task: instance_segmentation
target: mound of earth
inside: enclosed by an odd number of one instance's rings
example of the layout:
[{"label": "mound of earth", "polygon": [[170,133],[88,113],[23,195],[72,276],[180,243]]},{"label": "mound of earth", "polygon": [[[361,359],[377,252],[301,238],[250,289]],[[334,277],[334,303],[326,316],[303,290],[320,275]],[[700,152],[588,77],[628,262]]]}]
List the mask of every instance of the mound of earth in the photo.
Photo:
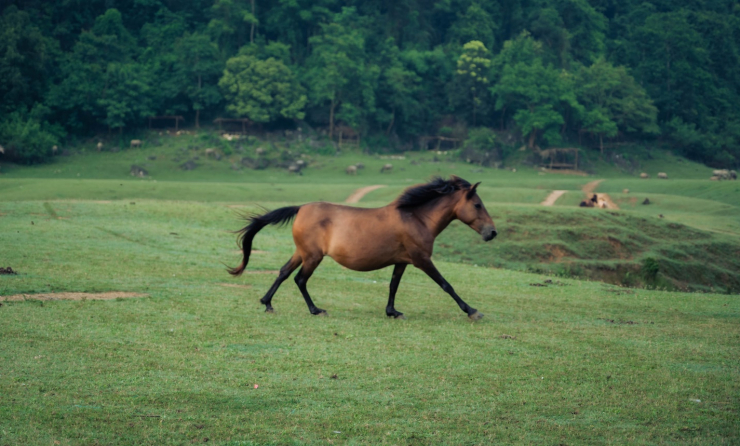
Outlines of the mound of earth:
[{"label": "mound of earth", "polygon": [[454,223],[436,239],[435,257],[451,261],[541,273],[587,278],[625,286],[655,286],[688,291],[710,290],[740,292],[740,240],[736,237],[705,231],[655,218],[644,218],[616,211],[580,213],[563,207],[533,208],[499,207],[498,215],[492,215],[500,235],[493,241],[486,244],[464,224]]}]

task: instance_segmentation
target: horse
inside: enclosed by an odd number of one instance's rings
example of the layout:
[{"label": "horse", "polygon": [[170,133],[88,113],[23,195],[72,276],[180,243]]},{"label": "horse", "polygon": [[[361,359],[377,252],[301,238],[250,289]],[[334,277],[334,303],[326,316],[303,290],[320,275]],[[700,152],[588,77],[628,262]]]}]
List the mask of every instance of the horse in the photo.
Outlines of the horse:
[{"label": "horse", "polygon": [[307,290],[306,284],[325,256],[329,256],[342,266],[357,271],[372,271],[394,265],[386,314],[390,318],[405,319],[404,315],[395,309],[395,296],[405,268],[410,264],[421,270],[451,296],[461,309],[472,320],[482,319],[483,315],[464,301],[437,269],[431,259],[435,238],[454,220],[458,219],[480,234],[486,243],[497,236],[495,225],[476,191],[480,182],[473,184],[454,175],[447,180],[438,177],[425,184],[411,186],[390,204],[379,208],[359,208],[322,202],[280,208],[264,214],[247,217],[248,224],[238,232],[238,243],[241,247],[243,258],[240,265],[227,271],[234,276],[241,276],[248,263],[254,237],[264,226],[286,224],[295,218],[292,229],[296,251],[280,270],[277,278],[260,302],[266,307],[265,312],[273,313],[272,299],[281,284],[301,265],[294,279],[312,315],[327,315],[326,311],[316,307]]}]

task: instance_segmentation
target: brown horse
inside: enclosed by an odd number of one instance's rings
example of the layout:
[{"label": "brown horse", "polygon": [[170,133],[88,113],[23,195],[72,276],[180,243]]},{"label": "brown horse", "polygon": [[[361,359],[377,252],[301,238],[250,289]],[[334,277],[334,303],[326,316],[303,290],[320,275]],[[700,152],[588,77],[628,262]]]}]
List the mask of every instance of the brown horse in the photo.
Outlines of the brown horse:
[{"label": "brown horse", "polygon": [[326,314],[325,310],[316,307],[306,289],[306,283],[325,256],[329,256],[342,265],[355,271],[371,271],[394,265],[386,313],[389,317],[404,318],[394,307],[395,295],[406,266],[412,264],[423,271],[454,299],[461,309],[473,320],[482,318],[482,314],[463,301],[431,262],[434,240],[453,220],[458,219],[479,233],[485,241],[491,241],[497,234],[494,223],[476,192],[479,182],[474,185],[454,175],[448,181],[438,177],[426,184],[411,187],[387,206],[375,209],[357,208],[321,202],[277,209],[266,214],[249,218],[249,224],[239,231],[243,260],[238,267],[228,269],[232,275],[239,276],[245,269],[249,259],[253,239],[258,231],[269,224],[285,224],[295,217],[292,229],[296,250],[291,259],[282,267],[276,280],[260,302],[265,305],[267,313],[273,311],[271,301],[279,286],[297,268],[303,264],[295,279],[312,315]]}]

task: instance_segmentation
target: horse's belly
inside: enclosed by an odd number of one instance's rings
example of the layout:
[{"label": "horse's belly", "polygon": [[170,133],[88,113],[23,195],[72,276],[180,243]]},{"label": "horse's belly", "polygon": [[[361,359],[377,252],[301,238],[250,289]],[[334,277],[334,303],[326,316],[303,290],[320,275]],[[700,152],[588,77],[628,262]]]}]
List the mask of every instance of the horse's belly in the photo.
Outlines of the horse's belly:
[{"label": "horse's belly", "polygon": [[331,257],[338,263],[350,269],[360,271],[367,271],[379,269],[403,261],[404,249],[392,238],[387,236],[367,234],[359,234],[353,235],[348,234],[344,236],[334,237],[326,254]]}]

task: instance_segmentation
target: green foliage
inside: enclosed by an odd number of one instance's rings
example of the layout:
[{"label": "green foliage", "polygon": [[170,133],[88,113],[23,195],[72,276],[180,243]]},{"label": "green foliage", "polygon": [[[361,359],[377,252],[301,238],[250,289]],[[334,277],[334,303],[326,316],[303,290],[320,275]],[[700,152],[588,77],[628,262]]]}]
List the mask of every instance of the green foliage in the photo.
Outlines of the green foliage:
[{"label": "green foliage", "polygon": [[[658,135],[689,157],[719,167],[738,167],[740,160],[740,44],[735,34],[740,27],[739,8],[719,2],[591,2],[587,0],[491,1],[410,0],[396,4],[295,0],[267,2],[252,0],[117,1],[8,1],[0,19],[0,113],[7,113],[39,103],[52,109],[48,119],[80,137],[101,131],[145,126],[144,115],[183,115],[199,128],[202,116],[213,117],[248,109],[263,123],[301,115],[311,127],[347,125],[367,136],[384,134],[395,147],[412,146],[419,136],[432,134],[443,123],[482,125],[524,135],[529,146],[561,144],[608,147],[607,143],[651,140]],[[228,59],[254,56],[255,79],[271,78],[271,90],[260,97],[258,88],[251,88],[241,105],[224,101],[218,84]],[[276,94],[286,101],[277,113],[268,103]],[[289,99],[278,84],[290,84],[298,92]]]},{"label": "green foliage", "polygon": [[463,45],[469,42],[476,41],[481,42],[484,47],[489,48],[493,48],[495,43],[495,34],[498,29],[498,25],[490,14],[479,4],[473,1],[464,13],[458,14],[457,19],[450,28],[450,41],[459,45]]},{"label": "green foliage", "polygon": [[31,18],[27,12],[19,10],[16,6],[8,6],[2,13],[0,17],[0,99],[0,113],[12,111],[23,106],[28,106],[41,99],[46,87],[47,67],[53,55],[52,49],[54,41],[45,37],[39,28],[32,23]]},{"label": "green foliage", "polygon": [[[550,65],[544,65],[543,60],[534,56],[530,62],[507,63],[505,58],[494,65],[501,68],[498,81],[491,89],[492,94],[496,97],[496,109],[514,111],[513,119],[526,137],[530,148],[537,146],[539,137],[549,130],[564,123],[564,110],[566,106],[577,109],[581,107],[578,104],[572,87],[573,79],[567,72],[559,71]],[[532,38],[528,36],[522,36],[523,41]],[[531,44],[532,49],[537,47]]]},{"label": "green foliage", "polygon": [[344,8],[342,13],[336,14],[333,22],[321,25],[321,34],[310,38],[310,42],[313,47],[312,53],[307,62],[308,69],[305,81],[310,87],[312,105],[323,107],[329,106],[328,120],[332,136],[336,119],[342,120],[350,126],[356,128],[363,126],[367,116],[375,111],[375,97],[373,86],[377,81],[380,69],[376,65],[367,62],[364,36],[352,23],[356,18],[356,11],[352,8]]},{"label": "green foliage", "polygon": [[235,116],[246,117],[256,122],[270,122],[280,118],[293,119],[300,119],[304,117],[303,109],[307,101],[306,97],[291,70],[281,61],[271,57],[265,60],[261,60],[253,56],[241,55],[227,60],[223,77],[219,82],[219,86],[228,102],[227,110]]},{"label": "green foliage", "polygon": [[6,156],[21,163],[28,164],[42,162],[52,155],[52,147],[59,144],[64,132],[60,126],[49,124],[46,119],[50,112],[47,107],[37,104],[29,112],[24,109],[10,113],[0,118],[0,140],[3,144]]},{"label": "green foliage", "polygon": [[629,75],[624,67],[615,67],[603,59],[599,59],[589,67],[581,66],[575,76],[575,88],[579,103],[583,106],[581,120],[582,129],[587,132],[598,135],[601,141],[603,137],[614,137],[619,130],[626,133],[641,132],[645,134],[655,134],[659,132],[656,122],[657,110],[653,105],[643,88]]},{"label": "green foliage", "polygon": [[186,34],[178,43],[178,53],[181,65],[187,74],[189,82],[185,89],[191,102],[191,108],[196,111],[196,126],[199,126],[200,111],[211,107],[221,101],[221,95],[217,85],[217,80],[223,71],[223,66],[218,56],[218,48],[206,34]]},{"label": "green foliage", "polygon": [[461,158],[467,162],[477,164],[484,166],[491,166],[502,161],[504,154],[501,148],[501,144],[497,142],[497,137],[493,130],[486,127],[477,127],[469,130],[467,138],[460,153]]}]

